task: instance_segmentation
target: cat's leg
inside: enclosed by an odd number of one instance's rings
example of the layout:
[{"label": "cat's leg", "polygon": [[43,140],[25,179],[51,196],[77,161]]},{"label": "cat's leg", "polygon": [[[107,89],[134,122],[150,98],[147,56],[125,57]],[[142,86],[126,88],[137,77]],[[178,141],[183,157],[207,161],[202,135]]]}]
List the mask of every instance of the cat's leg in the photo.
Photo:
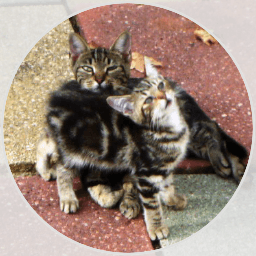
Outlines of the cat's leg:
[{"label": "cat's leg", "polygon": [[[229,177],[232,175],[235,180],[239,182],[241,180],[242,174],[245,170],[245,165],[243,169],[242,161],[248,156],[247,150],[240,144],[227,134],[218,126],[216,122],[212,121],[204,112],[190,95],[183,91],[182,94],[181,106],[183,114],[190,128],[191,134],[191,138],[189,147],[194,154],[199,157],[210,161],[214,169],[217,174],[223,177]],[[231,157],[235,155],[235,158]],[[239,161],[236,161],[238,157]]]},{"label": "cat's leg", "polygon": [[[162,207],[160,199],[159,187],[157,185],[162,178],[161,176],[152,178],[144,176],[137,176],[137,180],[136,184],[139,194],[140,199],[142,204],[144,214],[144,218],[149,236],[151,240],[160,240],[168,237],[169,233],[169,228],[164,224],[163,219]],[[158,179],[156,183],[155,178]]]},{"label": "cat's leg", "polygon": [[176,193],[174,184],[173,183],[173,174],[171,174],[163,181],[161,185],[160,196],[163,203],[168,206],[172,207],[176,210],[182,210],[186,207],[187,203],[187,199],[185,195],[183,195]]},{"label": "cat's leg", "polygon": [[37,171],[41,176],[44,180],[48,181],[52,179],[56,179],[57,178],[56,169],[56,165],[58,158],[58,156],[56,144],[54,140],[47,134],[46,130],[41,136],[41,137],[37,146],[36,161],[36,169]]},{"label": "cat's leg", "polygon": [[232,168],[229,161],[225,146],[225,142],[221,139],[221,135],[218,127],[216,123],[212,121],[201,121],[203,122],[198,122],[194,124],[191,130],[191,140],[189,145],[189,149],[197,156],[204,159],[209,160],[214,169],[217,174],[225,178],[230,176],[232,172]]},{"label": "cat's leg", "polygon": [[130,181],[126,181],[125,183],[124,181],[123,188],[124,194],[120,204],[119,208],[121,212],[126,218],[131,219],[137,217],[140,211],[140,204],[137,190],[133,183]]},{"label": "cat's leg", "polygon": [[221,176],[225,178],[229,177],[232,175],[235,180],[239,183],[242,177],[246,167],[243,163],[243,159],[247,157],[247,153],[246,149],[232,138],[225,133],[215,122],[211,121],[202,121],[194,124],[191,130],[191,142],[189,148],[198,156],[202,158],[210,161],[216,173]]},{"label": "cat's leg", "polygon": [[61,164],[59,162],[57,165],[57,184],[60,203],[60,210],[66,213],[72,213],[76,212],[79,207],[79,202],[75,194],[75,192],[73,188],[73,180],[76,175],[75,170],[66,168]]},{"label": "cat's leg", "polygon": [[[87,189],[92,199],[102,207],[106,208],[110,208],[115,206],[120,200],[122,197],[124,192],[122,188],[123,187],[118,188],[114,188],[109,185],[107,180],[102,177],[102,174],[96,171],[95,172],[91,172],[86,178],[85,184],[86,182]],[[121,185],[121,179],[120,181],[120,187]]]},{"label": "cat's leg", "polygon": [[246,167],[243,163],[241,159],[238,157],[230,153],[228,153],[228,157],[232,168],[232,174],[236,181],[239,183],[241,180],[245,171]]}]

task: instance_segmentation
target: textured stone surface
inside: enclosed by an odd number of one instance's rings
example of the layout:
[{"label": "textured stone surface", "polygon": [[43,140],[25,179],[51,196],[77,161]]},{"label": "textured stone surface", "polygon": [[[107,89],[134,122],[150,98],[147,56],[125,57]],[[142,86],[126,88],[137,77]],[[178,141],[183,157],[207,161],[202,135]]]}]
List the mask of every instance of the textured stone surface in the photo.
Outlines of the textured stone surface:
[{"label": "textured stone surface", "polygon": [[188,202],[186,208],[182,211],[174,211],[166,207],[163,208],[165,222],[168,226],[170,230],[170,236],[161,242],[161,246],[165,247],[165,246],[176,243],[192,235],[208,224],[211,221],[222,211],[233,195],[237,188],[237,186],[233,180],[226,180],[212,174],[208,175],[175,175],[175,182],[177,191],[182,194],[186,195]]},{"label": "textured stone surface", "polygon": [[82,244],[95,248],[108,251],[121,252],[140,252],[153,250],[153,248],[149,237],[148,236],[142,215],[141,213],[137,219],[129,220],[122,215],[118,209],[106,209],[102,208],[97,204],[92,201],[88,194],[83,191],[79,180],[77,178],[74,182],[74,187],[79,198],[80,208],[77,213],[71,214],[66,214],[60,211],[56,183],[55,181],[49,182],[44,181],[38,176],[31,177],[19,177],[15,179],[18,186],[25,198],[35,211],[50,225],[58,231],[68,237]]},{"label": "textured stone surface", "polygon": [[[195,29],[200,28],[198,25],[183,17],[175,13],[160,8],[144,5],[125,4],[106,6],[89,10],[78,15],[78,20],[84,34],[88,41],[93,41],[104,46],[109,47],[118,35],[128,28],[132,35],[132,51],[141,53],[141,54],[152,57],[163,63],[163,68],[160,69],[162,74],[175,80],[196,99],[199,104],[210,117],[218,122],[223,129],[230,135],[240,142],[250,150],[252,135],[252,120],[250,104],[247,92],[241,76],[237,68],[232,60],[223,47],[219,44],[215,44],[208,46],[194,36]],[[132,76],[144,76],[138,72],[133,71]]]}]

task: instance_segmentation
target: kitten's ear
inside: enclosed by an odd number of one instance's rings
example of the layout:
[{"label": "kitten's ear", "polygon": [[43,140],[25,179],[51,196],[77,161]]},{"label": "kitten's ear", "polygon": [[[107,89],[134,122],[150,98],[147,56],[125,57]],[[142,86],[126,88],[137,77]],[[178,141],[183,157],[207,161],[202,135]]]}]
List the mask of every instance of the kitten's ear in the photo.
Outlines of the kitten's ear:
[{"label": "kitten's ear", "polygon": [[87,43],[85,39],[84,39],[79,35],[75,33],[71,33],[69,39],[70,48],[72,61],[73,65],[74,65],[79,56],[84,52],[89,51],[90,51],[90,48]]},{"label": "kitten's ear", "polygon": [[124,95],[122,96],[110,96],[106,99],[108,104],[114,109],[126,116],[129,116],[134,113],[134,105],[131,99],[131,95]]},{"label": "kitten's ear", "polygon": [[131,56],[131,35],[129,31],[124,31],[116,40],[114,43],[110,48],[110,50],[117,51],[121,53],[130,58]]},{"label": "kitten's ear", "polygon": [[159,74],[157,69],[152,63],[148,57],[144,56],[144,60],[145,66],[146,76],[148,77],[155,78],[159,77]]}]

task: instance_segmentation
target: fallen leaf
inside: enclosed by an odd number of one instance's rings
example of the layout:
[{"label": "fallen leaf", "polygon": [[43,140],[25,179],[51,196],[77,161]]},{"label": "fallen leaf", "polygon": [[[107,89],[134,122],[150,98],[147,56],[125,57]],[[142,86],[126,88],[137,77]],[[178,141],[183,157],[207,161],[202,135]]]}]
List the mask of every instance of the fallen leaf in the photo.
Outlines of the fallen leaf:
[{"label": "fallen leaf", "polygon": [[[144,59],[144,55],[141,54],[137,52],[132,52],[132,56],[131,69],[135,69],[140,72],[143,73],[145,72],[145,66]],[[151,61],[154,66],[162,66],[162,63],[158,61],[151,57],[148,57]]]},{"label": "fallen leaf", "polygon": [[92,49],[94,49],[99,47],[99,45],[93,41],[92,41],[87,45]]},{"label": "fallen leaf", "polygon": [[206,31],[202,29],[196,29],[194,32],[195,36],[204,42],[205,44],[210,45],[216,43],[217,43],[219,42]]}]

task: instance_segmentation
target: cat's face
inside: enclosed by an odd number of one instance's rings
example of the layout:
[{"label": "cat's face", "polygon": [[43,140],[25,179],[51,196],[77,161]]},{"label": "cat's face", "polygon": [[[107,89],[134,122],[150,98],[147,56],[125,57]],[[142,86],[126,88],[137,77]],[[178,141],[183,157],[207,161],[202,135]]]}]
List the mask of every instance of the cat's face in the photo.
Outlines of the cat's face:
[{"label": "cat's face", "polygon": [[136,87],[131,95],[122,96],[118,96],[108,97],[107,101],[109,105],[118,111],[125,115],[129,117],[135,122],[139,124],[147,125],[153,130],[157,130],[173,128],[178,131],[182,120],[177,100],[177,93],[175,89],[171,83],[160,75],[154,67],[147,60],[146,65],[146,71],[147,77],[141,81],[141,83]]},{"label": "cat's face", "polygon": [[117,39],[110,49],[100,48],[91,49],[85,40],[77,34],[71,34],[70,39],[70,46],[72,61],[73,71],[76,77],[76,79],[82,86],[84,88],[97,92],[104,92],[121,91],[120,94],[128,93],[125,88],[130,74],[131,44],[131,37],[129,32],[124,31]]}]

